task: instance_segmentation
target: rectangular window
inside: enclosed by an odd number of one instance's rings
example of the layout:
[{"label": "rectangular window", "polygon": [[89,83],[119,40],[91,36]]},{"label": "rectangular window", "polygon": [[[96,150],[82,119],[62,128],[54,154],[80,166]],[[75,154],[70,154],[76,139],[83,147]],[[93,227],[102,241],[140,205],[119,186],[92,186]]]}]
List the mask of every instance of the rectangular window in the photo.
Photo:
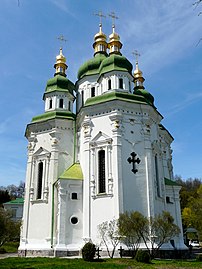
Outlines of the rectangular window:
[{"label": "rectangular window", "polygon": [[52,107],[52,99],[50,99],[49,102],[49,109],[53,108]]},{"label": "rectangular window", "polygon": [[123,89],[123,79],[121,78],[119,78],[119,88],[122,89]]},{"label": "rectangular window", "polygon": [[155,156],[155,166],[156,180],[157,195],[159,198],[160,196],[160,186],[159,179],[158,164],[158,159],[156,154]]},{"label": "rectangular window", "polygon": [[38,175],[37,190],[37,197],[35,198],[40,199],[42,198],[42,187],[43,171],[43,162],[39,162],[38,167]]},{"label": "rectangular window", "polygon": [[63,108],[63,99],[61,99],[63,98],[59,99],[59,108]]},{"label": "rectangular window", "polygon": [[112,89],[111,88],[111,79],[109,79],[108,82],[108,90]]},{"label": "rectangular window", "polygon": [[91,97],[94,97],[95,95],[95,87],[92,87],[91,90]]},{"label": "rectangular window", "polygon": [[105,175],[105,152],[104,150],[100,150],[98,153],[98,192],[100,193],[104,193],[106,192]]},{"label": "rectangular window", "polygon": [[78,193],[72,193],[71,198],[73,200],[77,200],[78,199],[77,194]]},{"label": "rectangular window", "polygon": [[81,91],[81,104],[83,107],[84,103],[84,93],[85,92]]}]

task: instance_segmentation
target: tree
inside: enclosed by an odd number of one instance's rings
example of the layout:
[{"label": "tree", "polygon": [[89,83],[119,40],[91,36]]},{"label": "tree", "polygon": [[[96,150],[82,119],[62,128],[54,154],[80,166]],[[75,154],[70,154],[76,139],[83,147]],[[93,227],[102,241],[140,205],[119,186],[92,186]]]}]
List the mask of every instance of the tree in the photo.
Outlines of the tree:
[{"label": "tree", "polygon": [[6,211],[2,208],[0,208],[0,247],[8,241],[19,240],[20,234],[20,228],[21,224],[20,222],[16,222],[12,220],[11,219],[11,215]]},{"label": "tree", "polygon": [[180,198],[181,210],[188,206],[189,200],[193,198],[191,197],[197,198],[198,196],[198,195],[197,191],[200,186],[202,183],[200,179],[196,178],[189,178],[186,180],[184,180],[180,177],[182,176],[175,176],[175,179],[178,184],[182,186],[181,190],[180,191]]},{"label": "tree", "polygon": [[158,251],[163,244],[168,242],[174,237],[178,235],[179,235],[180,231],[179,227],[174,223],[174,219],[170,214],[169,212],[164,211],[160,214],[154,217],[150,217],[149,220],[149,226],[150,230],[148,234],[148,229],[146,230],[144,242],[148,242],[148,240],[151,244],[151,258],[155,258],[155,257],[158,252]]},{"label": "tree", "polygon": [[[134,235],[138,241],[141,238],[145,245],[148,251],[150,252],[151,258],[155,257],[160,247],[171,239],[179,234],[180,230],[178,226],[174,224],[174,220],[172,216],[171,216],[169,212],[163,211],[162,213],[154,217],[146,218],[139,212],[124,213],[124,217],[120,214],[121,220],[119,223],[120,231],[121,235],[129,236]],[[125,218],[126,224],[124,225],[123,221]],[[128,225],[128,231],[126,230]],[[120,226],[123,225],[123,228]]]},{"label": "tree", "polygon": [[11,198],[7,190],[0,190],[0,206],[2,206],[2,204],[7,202],[11,200]]},{"label": "tree", "polygon": [[184,208],[182,212],[182,217],[184,226],[187,227],[193,227],[197,229],[200,241],[202,238],[202,217],[201,219],[202,213],[202,184],[201,184],[198,189],[197,192],[197,197],[190,197],[188,202],[187,207]]},{"label": "tree", "polygon": [[147,219],[140,213],[136,211],[132,211],[134,212],[127,212],[120,214],[120,216],[118,220],[119,233],[122,237],[122,241],[128,248],[128,249],[132,251],[132,258],[134,258],[139,247],[142,235],[143,228],[147,225]]},{"label": "tree", "polygon": [[[106,247],[107,251],[108,254],[110,258],[113,258],[116,248],[120,241],[121,237],[119,234],[117,222],[117,220],[113,219],[113,220],[104,222],[99,225],[98,226],[98,232],[101,238],[101,243],[103,242]],[[110,246],[112,246],[112,250],[110,253]]]}]

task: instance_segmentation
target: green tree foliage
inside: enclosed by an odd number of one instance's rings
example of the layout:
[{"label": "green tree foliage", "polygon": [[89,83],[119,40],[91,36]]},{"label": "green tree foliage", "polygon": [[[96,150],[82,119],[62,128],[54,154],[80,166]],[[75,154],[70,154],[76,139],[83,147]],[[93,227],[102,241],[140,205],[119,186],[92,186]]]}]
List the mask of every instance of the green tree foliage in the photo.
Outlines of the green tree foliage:
[{"label": "green tree foliage", "polygon": [[187,206],[183,209],[182,214],[183,223],[185,227],[193,227],[197,229],[200,241],[201,240],[202,240],[202,199],[202,184],[201,184],[198,189],[197,192],[197,196],[196,198],[192,196],[190,197],[189,198]]},{"label": "green tree foliage", "polygon": [[174,223],[174,219],[170,214],[169,212],[164,211],[160,214],[154,217],[150,217],[149,222],[149,224],[150,230],[148,234],[145,234],[145,238],[147,242],[150,241],[151,245],[151,256],[153,259],[156,255],[160,247],[165,243],[169,242],[173,237],[177,236],[180,232],[180,228]]},{"label": "green tree foliage", "polygon": [[[100,236],[102,241],[100,242],[102,243],[106,246],[107,252],[110,258],[113,258],[116,248],[120,241],[121,237],[119,234],[118,225],[117,220],[113,219],[113,220],[104,222],[99,225],[98,226],[98,232]],[[112,247],[112,251],[110,253],[110,247]]]},{"label": "green tree foliage", "polygon": [[133,236],[136,238],[136,247],[138,240],[140,243],[140,237],[144,243],[146,247],[150,252],[151,258],[155,257],[159,249],[164,243],[169,242],[172,238],[176,236],[180,233],[180,229],[174,222],[173,218],[169,212],[163,211],[162,214],[157,215],[148,219],[143,216],[140,212],[134,212],[121,214],[118,222],[119,224],[119,230],[121,235],[129,238]]},{"label": "green tree foliage", "polygon": [[2,204],[7,202],[11,200],[11,198],[7,190],[0,190],[0,206],[2,206]]},{"label": "green tree foliage", "polygon": [[188,180],[184,180],[180,177],[182,176],[175,176],[175,179],[178,184],[182,186],[181,190],[180,191],[180,198],[181,210],[188,206],[189,200],[193,198],[198,198],[198,193],[197,191],[200,186],[202,183],[200,179],[196,178],[192,179],[193,178],[186,179]]},{"label": "green tree foliage", "polygon": [[20,222],[16,222],[11,219],[11,215],[6,211],[2,208],[0,208],[0,247],[4,244],[9,241],[19,240],[20,234],[20,228],[21,224]]},{"label": "green tree foliage", "polygon": [[147,220],[141,213],[136,211],[131,211],[133,212],[127,212],[120,214],[119,220],[118,221],[119,233],[122,237],[121,241],[128,247],[128,249],[132,251],[132,257],[134,258],[139,247],[142,236],[142,230],[143,232],[145,225],[147,228]]}]

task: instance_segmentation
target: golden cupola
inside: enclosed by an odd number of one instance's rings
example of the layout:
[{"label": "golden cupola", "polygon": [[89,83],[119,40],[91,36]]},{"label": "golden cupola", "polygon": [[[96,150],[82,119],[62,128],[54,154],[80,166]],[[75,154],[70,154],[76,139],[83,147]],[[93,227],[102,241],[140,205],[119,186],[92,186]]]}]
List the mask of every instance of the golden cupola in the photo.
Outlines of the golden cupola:
[{"label": "golden cupola", "polygon": [[107,39],[106,35],[102,32],[102,23],[100,23],[99,26],[99,31],[94,37],[94,42],[93,46],[94,50],[94,56],[97,53],[105,53],[106,55],[107,47],[107,43],[106,39]]},{"label": "golden cupola", "polygon": [[109,37],[109,40],[108,47],[110,51],[109,50],[109,54],[115,53],[117,54],[121,54],[120,51],[120,50],[122,47],[122,43],[120,42],[120,38],[118,34],[115,31],[115,26],[113,23],[112,28],[112,33]]},{"label": "golden cupola", "polygon": [[144,90],[143,82],[144,84],[145,79],[144,79],[142,71],[140,70],[138,64],[138,60],[136,60],[136,68],[134,72],[134,78],[135,88],[143,88]]},{"label": "golden cupola", "polygon": [[58,75],[58,74],[66,77],[66,73],[65,72],[67,68],[68,67],[66,63],[66,59],[62,52],[62,48],[60,48],[60,52],[59,55],[56,56],[56,63],[54,65],[55,70],[56,68],[55,75],[55,76]]}]

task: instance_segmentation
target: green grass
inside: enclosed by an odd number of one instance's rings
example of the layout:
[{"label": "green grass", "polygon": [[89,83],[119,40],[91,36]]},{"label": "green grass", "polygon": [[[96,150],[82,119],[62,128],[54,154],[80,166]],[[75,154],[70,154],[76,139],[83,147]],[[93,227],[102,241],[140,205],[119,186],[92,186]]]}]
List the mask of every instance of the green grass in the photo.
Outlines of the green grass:
[{"label": "green grass", "polygon": [[190,261],[172,261],[158,260],[152,261],[152,264],[147,264],[139,263],[134,260],[130,259],[105,259],[102,261],[86,262],[81,259],[53,258],[6,258],[0,260],[0,268],[5,269],[23,269],[21,268],[30,269],[88,269],[116,269],[114,268],[121,269],[176,269],[174,268],[183,269],[189,268],[194,269],[202,268],[202,262]]}]

